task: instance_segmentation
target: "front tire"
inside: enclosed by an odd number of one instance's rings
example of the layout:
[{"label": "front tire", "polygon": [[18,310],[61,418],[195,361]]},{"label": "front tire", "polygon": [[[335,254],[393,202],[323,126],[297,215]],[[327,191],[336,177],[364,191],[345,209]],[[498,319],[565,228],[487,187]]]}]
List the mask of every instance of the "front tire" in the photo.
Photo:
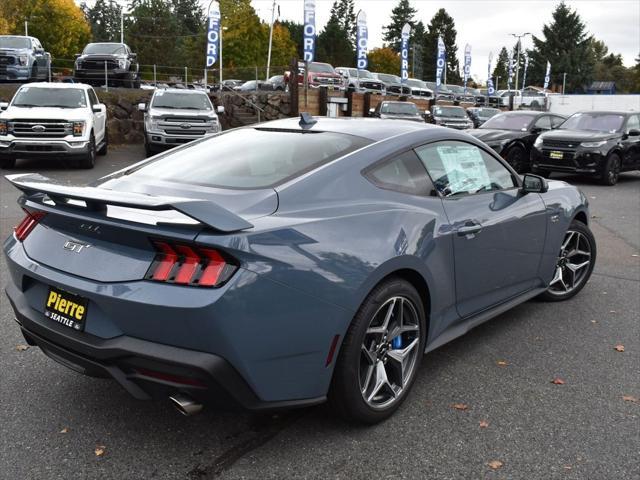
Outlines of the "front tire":
[{"label": "front tire", "polygon": [[611,154],[607,160],[605,167],[601,176],[601,183],[607,186],[611,186],[615,185],[618,181],[621,168],[621,160],[619,156],[615,154]]},{"label": "front tire", "polygon": [[6,158],[0,160],[0,169],[11,169],[15,168],[16,163],[16,159],[14,158]]},{"label": "front tire", "polygon": [[508,150],[505,158],[510,165],[515,169],[517,173],[526,173],[529,169],[529,161],[528,163],[525,150],[519,145],[515,145]]},{"label": "front tire", "polygon": [[588,281],[595,265],[597,251],[595,239],[589,227],[581,222],[574,220],[570,225],[563,240],[557,261],[555,272],[547,291],[540,295],[540,299],[552,302],[563,301],[573,297],[583,288]]},{"label": "front tire", "polygon": [[96,149],[95,138],[92,132],[89,142],[88,151],[85,157],[80,160],[80,168],[86,169],[90,169],[94,168],[96,159]]},{"label": "front tire", "polygon": [[30,80],[33,82],[37,82],[38,80],[38,76],[39,72],[38,71],[38,67],[37,63],[34,63],[32,66],[31,71],[31,75]]},{"label": "front tire", "polygon": [[329,402],[342,417],[349,421],[367,424],[375,424],[388,418],[398,409],[407,396],[414,382],[423,355],[426,336],[426,322],[424,308],[418,292],[411,284],[401,278],[392,278],[378,285],[367,297],[357,313],[344,339],[336,364],[329,394]]}]

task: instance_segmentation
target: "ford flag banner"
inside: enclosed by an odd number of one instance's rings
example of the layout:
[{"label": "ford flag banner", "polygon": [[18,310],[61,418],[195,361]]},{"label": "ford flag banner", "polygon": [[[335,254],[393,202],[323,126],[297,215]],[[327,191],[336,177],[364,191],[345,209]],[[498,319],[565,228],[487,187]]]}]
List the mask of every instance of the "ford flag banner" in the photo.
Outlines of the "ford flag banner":
[{"label": "ford flag banner", "polygon": [[357,16],[357,37],[356,41],[357,45],[357,67],[359,70],[366,69],[368,65],[367,53],[368,35],[366,13],[362,10],[360,10]]},{"label": "ford flag banner", "polygon": [[523,91],[526,85],[526,79],[529,61],[528,55],[525,52],[524,59],[524,69],[522,85],[522,86]]},{"label": "ford flag banner", "polygon": [[438,39],[437,55],[436,70],[436,90],[440,87],[442,83],[442,78],[444,70],[446,67],[446,48],[441,36],[439,36]]},{"label": "ford flag banner", "polygon": [[470,75],[471,57],[471,47],[468,43],[465,48],[464,57],[464,69],[463,73],[464,81],[464,89],[465,95],[467,92],[467,82]]},{"label": "ford flag banner", "polygon": [[211,68],[216,62],[218,58],[220,23],[220,11],[218,2],[214,1],[211,5],[208,18],[207,36],[206,59],[206,68]]},{"label": "ford flag banner", "polygon": [[495,90],[491,73],[491,69],[492,59],[493,57],[492,52],[490,52],[488,62],[488,71],[487,88],[487,92],[488,96],[493,96],[495,92]]},{"label": "ford flag banner", "polygon": [[313,62],[314,60],[316,35],[315,18],[315,0],[304,0],[304,12],[303,59],[306,62]]},{"label": "ford flag banner", "polygon": [[401,34],[401,82],[405,84],[408,77],[408,69],[409,65],[408,61],[409,55],[409,40],[411,31],[411,27],[408,23],[403,26]]},{"label": "ford flag banner", "polygon": [[548,87],[550,82],[550,76],[551,66],[550,62],[547,62],[546,75],[545,73],[544,84],[544,89],[545,91]]}]

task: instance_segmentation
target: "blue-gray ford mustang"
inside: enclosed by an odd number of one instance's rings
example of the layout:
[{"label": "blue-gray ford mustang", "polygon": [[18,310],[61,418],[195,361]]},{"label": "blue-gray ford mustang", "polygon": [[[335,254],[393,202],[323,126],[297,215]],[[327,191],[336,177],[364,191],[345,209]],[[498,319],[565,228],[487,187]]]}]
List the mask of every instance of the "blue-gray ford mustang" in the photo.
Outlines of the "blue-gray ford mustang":
[{"label": "blue-gray ford mustang", "polygon": [[307,406],[329,400],[339,413],[356,422],[375,423],[391,415],[408,395],[424,353],[433,350],[501,312],[537,296],[549,301],[569,299],[584,287],[594,267],[597,246],[588,226],[588,202],[577,188],[529,174],[522,178],[487,146],[463,132],[402,121],[315,118],[303,115],[301,119],[288,119],[233,130],[175,149],[114,173],[89,186],[63,186],[37,174],[11,175],[7,179],[24,193],[19,200],[27,215],[4,245],[11,277],[7,291],[17,322],[27,341],[69,368],[90,375],[112,377],[137,399],[170,398],[185,415],[196,412],[205,404],[232,404],[255,410]]}]

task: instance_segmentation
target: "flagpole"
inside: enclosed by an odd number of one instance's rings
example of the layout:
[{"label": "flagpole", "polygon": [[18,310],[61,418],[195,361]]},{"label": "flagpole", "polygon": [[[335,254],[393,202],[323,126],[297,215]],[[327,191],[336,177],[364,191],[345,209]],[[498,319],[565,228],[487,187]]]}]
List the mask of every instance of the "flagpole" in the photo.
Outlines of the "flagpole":
[{"label": "flagpole", "polygon": [[271,19],[269,39],[268,54],[267,64],[266,71],[266,77],[265,81],[269,79],[270,68],[272,48],[273,31],[274,25],[274,21],[276,1],[273,0],[272,7],[272,15]]}]

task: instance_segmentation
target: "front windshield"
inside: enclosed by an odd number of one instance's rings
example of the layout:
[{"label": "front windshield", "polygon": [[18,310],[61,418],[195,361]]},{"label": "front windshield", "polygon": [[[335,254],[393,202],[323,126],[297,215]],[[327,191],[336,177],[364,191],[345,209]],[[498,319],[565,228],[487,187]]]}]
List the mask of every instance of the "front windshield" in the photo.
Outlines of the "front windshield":
[{"label": "front windshield", "polygon": [[93,43],[86,46],[83,52],[85,54],[125,54],[126,52],[124,46],[121,44],[99,43]]},{"label": "front windshield", "polygon": [[211,110],[212,108],[211,102],[206,94],[185,93],[177,92],[158,91],[153,98],[152,107],[155,108],[182,109],[207,110]]},{"label": "front windshield", "polygon": [[424,88],[425,86],[424,82],[421,81],[416,79],[407,79],[406,83],[410,86],[413,87],[420,88]]},{"label": "front windshield", "polygon": [[409,102],[403,103],[397,102],[399,103],[383,103],[381,107],[381,113],[386,114],[414,115],[418,114],[417,108],[415,104]]},{"label": "front windshield", "polygon": [[509,114],[504,113],[493,116],[479,128],[486,129],[513,130],[514,131],[528,131],[536,116],[516,113]]},{"label": "front windshield", "polygon": [[321,73],[330,73],[334,74],[335,72],[332,66],[328,64],[324,63],[315,63],[315,62],[309,64],[309,70],[310,72]]},{"label": "front windshield", "polygon": [[86,107],[86,98],[84,90],[76,88],[51,88],[29,87],[22,87],[16,94],[12,103],[12,107],[47,107],[70,108],[81,108]]},{"label": "front windshield", "polygon": [[365,70],[360,70],[359,75],[360,78],[364,78],[371,79],[373,78],[372,74],[369,71]]},{"label": "front windshield", "polygon": [[576,130],[591,131],[613,133],[621,131],[625,116],[618,114],[594,113],[576,113],[570,117],[562,124],[560,128],[568,130]]},{"label": "front windshield", "polygon": [[190,145],[151,161],[131,170],[127,174],[134,182],[139,178],[143,179],[147,178],[194,185],[228,188],[257,189],[270,187],[296,177],[312,169],[371,143],[368,139],[335,132],[306,132],[253,128],[231,130],[227,132]]},{"label": "front windshield", "polygon": [[18,37],[4,36],[0,36],[0,48],[15,49],[29,49],[31,46],[29,38]]},{"label": "front windshield", "polygon": [[381,81],[391,83],[401,83],[401,81],[399,77],[394,75],[388,74],[377,74],[378,77]]},{"label": "front windshield", "polygon": [[461,107],[452,107],[435,106],[433,112],[434,116],[450,117],[461,118],[465,118],[466,114],[465,109]]}]

